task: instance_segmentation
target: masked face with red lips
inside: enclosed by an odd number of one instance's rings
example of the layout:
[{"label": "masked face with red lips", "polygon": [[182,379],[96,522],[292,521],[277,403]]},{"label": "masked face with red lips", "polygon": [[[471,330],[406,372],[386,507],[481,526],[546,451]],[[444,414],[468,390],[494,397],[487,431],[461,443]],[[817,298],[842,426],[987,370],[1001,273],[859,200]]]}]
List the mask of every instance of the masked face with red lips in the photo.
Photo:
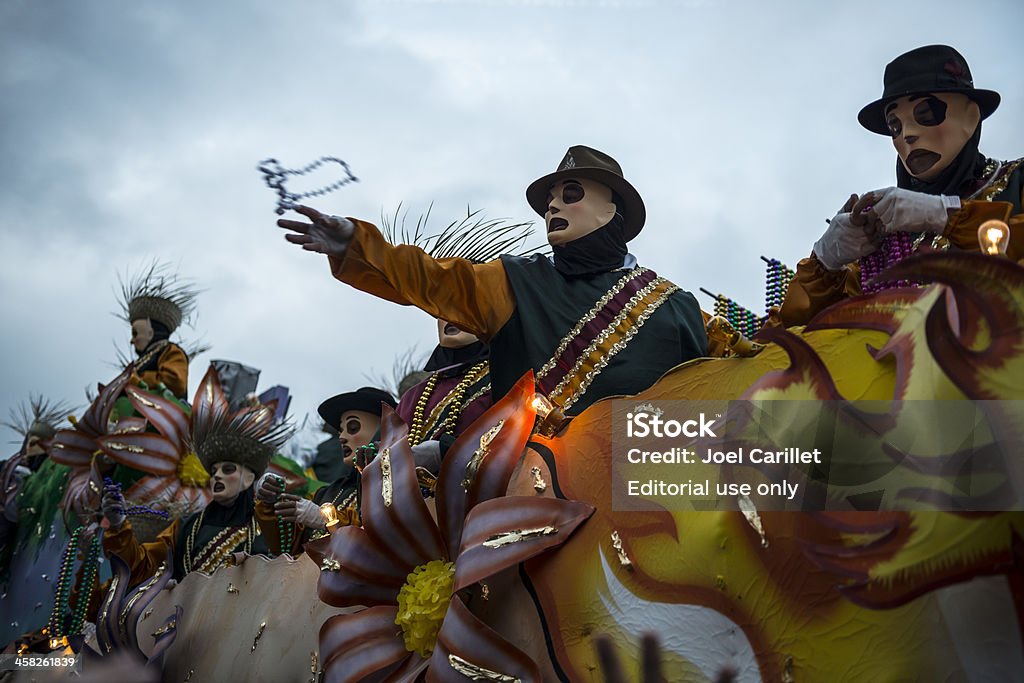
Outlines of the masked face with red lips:
[{"label": "masked face with red lips", "polygon": [[249,488],[255,479],[255,475],[249,468],[230,461],[213,463],[209,484],[214,502],[227,506],[232,504],[241,492]]},{"label": "masked face with red lips", "polygon": [[979,106],[966,95],[959,93],[936,93],[905,96],[888,103],[885,108],[886,123],[892,136],[894,146],[904,167],[913,177],[926,181],[934,179],[951,164],[974,133],[981,119]]},{"label": "masked face with red lips", "polygon": [[548,210],[545,214],[548,242],[553,246],[562,246],[587,235],[608,224],[615,215],[616,209],[610,188],[598,182],[582,178],[576,179],[568,178],[557,182],[549,189],[547,197]]}]

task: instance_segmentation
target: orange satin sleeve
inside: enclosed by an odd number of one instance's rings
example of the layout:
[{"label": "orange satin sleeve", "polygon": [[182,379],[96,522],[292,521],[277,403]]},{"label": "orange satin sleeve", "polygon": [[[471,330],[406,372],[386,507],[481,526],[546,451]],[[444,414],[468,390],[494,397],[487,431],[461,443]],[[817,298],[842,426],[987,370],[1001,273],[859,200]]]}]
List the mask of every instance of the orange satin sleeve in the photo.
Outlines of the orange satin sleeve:
[{"label": "orange satin sleeve", "polygon": [[161,354],[157,361],[157,369],[140,373],[138,377],[154,390],[158,384],[163,383],[175,397],[187,396],[188,365],[188,358],[182,349],[171,342]]},{"label": "orange satin sleeve", "polygon": [[139,543],[132,530],[131,522],[126,520],[119,528],[106,530],[101,541],[106,555],[115,554],[127,563],[131,572],[129,584],[134,586],[157,573],[160,563],[172,561],[175,546],[181,525],[181,520],[177,519],[159,533],[154,541],[147,543]]},{"label": "orange satin sleeve", "polygon": [[772,322],[779,321],[785,327],[804,325],[819,312],[842,299],[860,294],[859,268],[856,263],[850,264],[835,272],[827,270],[812,252],[810,257],[803,259],[799,262],[794,276],[789,285],[786,296],[777,314],[773,313]]},{"label": "orange satin sleeve", "polygon": [[995,202],[979,200],[965,200],[958,211],[951,216],[944,234],[955,247],[968,251],[979,251],[978,229],[983,222],[992,219],[1002,220],[1007,223],[1010,229],[1010,240],[1007,254],[1014,262],[1024,258],[1024,214],[1012,215],[1013,205],[1009,202]]},{"label": "orange satin sleeve", "polygon": [[414,245],[391,245],[373,224],[350,218],[355,225],[355,233],[344,258],[329,257],[332,273],[336,278],[361,290],[398,304],[415,306],[435,317],[448,321],[486,341],[497,333],[513,313],[515,302],[503,265],[499,259],[481,265],[461,258],[434,259]]}]

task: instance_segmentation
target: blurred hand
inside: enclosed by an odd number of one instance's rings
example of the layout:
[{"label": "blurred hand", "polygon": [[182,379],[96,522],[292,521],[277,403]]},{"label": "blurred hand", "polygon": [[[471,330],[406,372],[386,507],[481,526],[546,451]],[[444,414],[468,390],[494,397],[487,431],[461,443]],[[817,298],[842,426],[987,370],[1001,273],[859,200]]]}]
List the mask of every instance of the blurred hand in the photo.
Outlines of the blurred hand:
[{"label": "blurred hand", "polygon": [[104,493],[101,502],[101,508],[103,515],[108,521],[112,529],[122,526],[126,518],[124,513],[125,507],[125,500],[123,496],[120,492],[108,492]]},{"label": "blurred hand", "polygon": [[284,492],[284,486],[277,475],[270,473],[264,473],[257,482],[256,491],[256,497],[258,501],[270,504],[274,503],[280,494]]},{"label": "blurred hand", "polygon": [[312,222],[297,221],[285,219],[277,220],[278,227],[293,231],[298,234],[286,234],[285,239],[294,244],[300,245],[303,249],[344,259],[355,229],[354,223],[345,218],[323,214],[313,208],[299,205],[295,210],[311,219]]},{"label": "blurred hand", "polygon": [[429,440],[419,443],[411,448],[414,460],[416,466],[427,470],[436,477],[439,473],[441,466],[441,453],[440,442],[436,440]]}]

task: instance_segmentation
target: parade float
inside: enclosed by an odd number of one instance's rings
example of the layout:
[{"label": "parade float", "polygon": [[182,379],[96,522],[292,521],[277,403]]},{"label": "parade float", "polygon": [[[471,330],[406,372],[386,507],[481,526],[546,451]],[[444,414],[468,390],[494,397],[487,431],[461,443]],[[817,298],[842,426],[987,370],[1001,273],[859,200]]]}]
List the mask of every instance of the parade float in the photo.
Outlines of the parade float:
[{"label": "parade float", "polygon": [[[455,442],[433,491],[424,490],[414,471],[402,423],[393,415],[384,420],[379,456],[362,472],[362,527],[329,527],[332,533],[307,545],[303,557],[251,558],[208,575],[196,571],[165,590],[166,574],[130,590],[115,581],[98,618],[98,640],[85,648],[90,655],[131,651],[164,673],[163,680],[355,681],[360,680],[603,680],[595,642],[604,636],[630,676],[636,676],[641,635],[657,635],[665,680],[819,681],[832,680],[1012,680],[1023,671],[1022,636],[1020,465],[1011,458],[1024,436],[1024,415],[1020,409],[1024,320],[1024,267],[998,256],[939,252],[906,259],[887,275],[928,284],[899,287],[844,301],[802,328],[762,330],[750,355],[697,360],[675,368],[638,396],[604,399],[569,421],[557,415],[527,376]],[[880,402],[890,407],[842,434],[869,461],[893,452],[883,444],[929,444],[907,435],[943,429],[958,468],[970,461],[985,477],[955,501],[977,503],[977,509],[952,509],[950,497],[922,495],[901,508],[884,495],[865,497],[864,482],[830,482],[832,505],[816,510],[730,509],[669,509],[651,498],[643,511],[618,509],[613,489],[624,460],[616,455],[611,428],[618,409],[643,410],[677,400],[796,403],[843,415]],[[919,412],[906,406],[925,404],[982,404],[969,438],[947,425],[921,425]],[[926,466],[932,454],[904,449],[893,470],[906,470],[903,490],[941,492],[942,473]],[[740,430],[749,445],[766,434]]]}]

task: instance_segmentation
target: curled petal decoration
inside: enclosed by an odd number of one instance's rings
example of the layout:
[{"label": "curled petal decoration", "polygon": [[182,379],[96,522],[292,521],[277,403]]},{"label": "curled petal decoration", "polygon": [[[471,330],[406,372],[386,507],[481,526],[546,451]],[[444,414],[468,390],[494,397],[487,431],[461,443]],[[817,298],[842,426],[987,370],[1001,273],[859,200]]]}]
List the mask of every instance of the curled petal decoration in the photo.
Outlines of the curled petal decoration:
[{"label": "curled petal decoration", "polygon": [[[505,494],[510,478],[532,432],[537,411],[530,400],[535,391],[533,374],[531,370],[520,379],[508,394],[489,409],[459,436],[446,455],[442,465],[437,492],[437,508],[438,520],[450,557],[456,557],[467,511],[476,504]],[[488,446],[488,454],[481,461],[468,494],[461,484],[467,466],[480,446],[480,440],[495,425],[503,421],[502,427]]]},{"label": "curled petal decoration", "polygon": [[408,442],[404,439],[405,427],[394,411],[385,406],[382,418],[382,442],[390,451],[390,477],[393,500],[402,503],[388,506],[381,494],[385,482],[379,457],[364,468],[362,475],[362,515],[364,528],[378,548],[408,572],[418,565],[446,556],[440,533],[421,495],[415,471],[415,465]]},{"label": "curled petal decoration", "polygon": [[173,444],[178,445],[184,443],[189,431],[189,417],[178,404],[163,397],[139,389],[133,386],[128,386],[125,390],[136,410],[142,415],[162,434]]},{"label": "curled petal decoration", "polygon": [[97,438],[97,444],[111,459],[121,464],[153,475],[164,476],[172,474],[176,471],[180,455],[179,450],[169,441],[159,434],[143,432],[135,434],[115,434]]},{"label": "curled petal decoration", "polygon": [[326,683],[354,683],[365,680],[384,680],[386,675],[410,663],[422,670],[427,661],[406,650],[399,627],[395,623],[397,606],[375,606],[353,614],[340,615],[329,618],[320,629],[319,640],[320,651],[324,658],[323,664]]}]

